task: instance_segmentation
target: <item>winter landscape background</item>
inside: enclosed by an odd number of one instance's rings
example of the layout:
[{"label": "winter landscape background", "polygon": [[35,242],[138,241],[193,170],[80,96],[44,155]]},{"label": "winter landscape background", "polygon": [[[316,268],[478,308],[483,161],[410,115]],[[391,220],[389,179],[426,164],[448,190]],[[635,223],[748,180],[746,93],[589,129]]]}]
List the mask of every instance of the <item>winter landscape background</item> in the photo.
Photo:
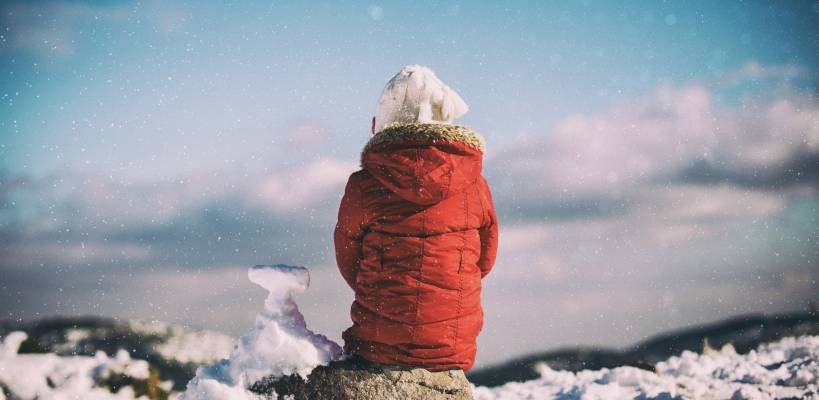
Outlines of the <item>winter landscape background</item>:
[{"label": "winter landscape background", "polygon": [[806,311],[819,300],[819,5],[815,2],[748,2],[501,4],[442,3],[213,4],[112,1],[6,1],[0,7],[0,318],[21,323],[49,316],[92,315],[165,322],[220,331],[236,337],[248,331],[267,293],[247,281],[246,269],[257,264],[289,263],[311,268],[311,288],[296,299],[311,328],[338,342],[348,322],[352,294],[335,269],[331,237],[342,189],[369,134],[369,121],[384,83],[405,64],[428,65],[471,106],[461,121],[487,138],[484,173],[492,188],[501,224],[499,260],[484,284],[485,325],[480,337],[476,369],[526,354],[571,345],[627,346],[657,333],[753,312],[770,313]]}]

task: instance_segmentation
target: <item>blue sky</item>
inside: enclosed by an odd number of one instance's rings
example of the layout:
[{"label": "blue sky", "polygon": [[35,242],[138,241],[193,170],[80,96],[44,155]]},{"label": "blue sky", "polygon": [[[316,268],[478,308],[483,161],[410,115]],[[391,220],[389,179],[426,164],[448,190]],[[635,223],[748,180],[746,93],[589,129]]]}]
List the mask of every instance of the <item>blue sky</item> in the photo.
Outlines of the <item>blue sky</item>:
[{"label": "blue sky", "polygon": [[[241,334],[250,324],[264,294],[246,283],[245,268],[258,263],[296,263],[313,269],[313,287],[300,299],[310,324],[336,340],[349,322],[345,306],[352,298],[333,266],[331,232],[344,181],[357,167],[358,152],[369,137],[369,121],[384,83],[406,63],[428,65],[471,106],[460,121],[486,136],[488,145],[485,169],[503,225],[497,269],[485,282],[484,305],[488,313],[477,366],[517,354],[569,344],[625,345],[659,331],[743,313],[800,310],[817,297],[819,110],[817,91],[819,53],[819,5],[815,2],[601,2],[531,3],[368,2],[284,3],[14,1],[0,5],[0,184],[2,317],[27,319],[42,315],[91,313],[166,320]],[[605,338],[593,333],[604,329],[617,332]]]},{"label": "blue sky", "polygon": [[[292,119],[317,119],[333,131],[331,145],[349,153],[366,139],[368,117],[385,80],[403,64],[419,63],[433,67],[449,84],[460,91],[474,109],[460,122],[480,126],[487,137],[498,141],[521,132],[545,131],[568,113],[596,111],[616,99],[636,95],[664,81],[680,82],[713,76],[738,68],[750,59],[763,64],[819,65],[816,47],[816,13],[812,4],[734,3],[579,2],[560,4],[507,3],[481,6],[455,3],[391,4],[260,4],[204,7],[193,4],[48,2],[31,5],[11,3],[4,8],[3,66],[9,79],[4,79],[3,163],[8,169],[42,173],[49,169],[78,168],[123,169],[129,174],[161,174],[219,158],[248,159]],[[187,145],[184,160],[176,155]]]}]

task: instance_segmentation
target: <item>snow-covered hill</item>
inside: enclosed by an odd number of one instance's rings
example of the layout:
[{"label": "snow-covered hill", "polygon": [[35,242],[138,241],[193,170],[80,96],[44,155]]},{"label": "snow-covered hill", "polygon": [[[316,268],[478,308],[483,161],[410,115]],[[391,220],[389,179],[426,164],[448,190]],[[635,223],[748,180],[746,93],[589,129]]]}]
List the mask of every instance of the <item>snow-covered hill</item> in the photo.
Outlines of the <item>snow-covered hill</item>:
[{"label": "snow-covered hill", "polygon": [[655,364],[655,372],[633,367],[620,367],[612,369],[584,370],[576,373],[552,370],[547,364],[539,364],[537,369],[542,377],[526,382],[512,382],[496,388],[477,387],[473,390],[477,400],[510,399],[800,399],[819,398],[819,336],[804,336],[799,338],[789,337],[760,347],[743,355],[737,353],[731,345],[726,345],[720,350],[707,350],[703,355],[688,351]]},{"label": "snow-covered hill", "polygon": [[[84,375],[69,367],[60,366],[63,361],[70,363],[74,360],[85,360],[75,366],[99,370],[107,358],[122,360],[124,356],[148,365],[157,383],[164,382],[162,387],[168,386],[169,391],[182,391],[199,365],[214,362],[229,354],[235,345],[235,339],[219,332],[204,330],[194,330],[158,321],[144,321],[132,320],[120,321],[109,318],[87,316],[75,317],[48,318],[20,324],[9,321],[0,324],[0,335],[3,339],[15,337],[24,337],[13,350],[20,353],[16,361],[26,360],[31,363],[53,364],[57,375],[71,371],[72,376]],[[97,373],[89,373],[92,381],[99,383],[105,379]],[[12,386],[7,376],[0,374],[0,385]],[[135,393],[139,394],[147,390],[147,381],[136,385],[146,386],[143,390],[137,389]],[[114,390],[122,386],[124,382],[113,382]],[[142,375],[125,380],[143,379]],[[10,352],[13,346],[7,345],[5,351]],[[52,381],[57,378],[47,374]],[[27,380],[35,379],[36,374]]]},{"label": "snow-covered hill", "polygon": [[[819,378],[819,336],[804,336],[797,338],[789,337],[773,343],[763,345],[747,354],[737,354],[731,346],[698,354],[689,351],[656,364],[656,372],[631,367],[573,372],[551,370],[545,363],[538,366],[540,378],[525,382],[512,382],[496,388],[473,387],[475,398],[480,400],[499,399],[784,399],[819,398],[817,382]],[[147,361],[131,359],[124,349],[111,357],[101,352],[94,356],[59,356],[53,353],[41,354],[17,354],[16,349],[26,337],[21,331],[5,336],[0,353],[0,383],[3,389],[0,399],[98,399],[167,398],[176,398],[170,381],[150,383],[152,378]]]},{"label": "snow-covered hill", "polygon": [[25,332],[15,331],[5,336],[0,351],[0,383],[2,390],[0,398],[21,399],[132,399],[140,396],[157,398],[166,397],[172,386],[172,381],[159,382],[146,361],[132,359],[126,350],[119,350],[112,358],[100,350],[93,356],[59,356],[53,353],[40,353],[18,354],[19,345],[27,339]]},{"label": "snow-covered hill", "polygon": [[711,323],[683,328],[668,332],[662,333],[623,349],[588,347],[573,347],[553,349],[543,352],[534,353],[495,365],[478,368],[470,372],[466,377],[476,385],[494,387],[511,381],[522,382],[540,377],[536,365],[544,362],[554,369],[576,372],[588,369],[594,370],[624,366],[630,366],[653,371],[655,364],[685,351],[700,352],[706,347],[720,348],[729,343],[738,353],[745,354],[763,344],[773,342],[788,336],[812,336],[819,335],[819,315],[815,312],[805,312],[767,315],[759,314],[742,315]]}]

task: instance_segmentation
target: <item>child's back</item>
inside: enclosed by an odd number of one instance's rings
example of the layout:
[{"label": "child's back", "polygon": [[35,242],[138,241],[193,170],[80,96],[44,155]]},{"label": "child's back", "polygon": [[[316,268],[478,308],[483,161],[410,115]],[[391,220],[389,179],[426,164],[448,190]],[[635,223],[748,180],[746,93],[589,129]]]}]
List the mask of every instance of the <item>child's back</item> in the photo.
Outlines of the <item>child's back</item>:
[{"label": "child's back", "polygon": [[474,363],[477,336],[482,327],[483,315],[480,302],[481,280],[493,266],[497,250],[498,226],[489,188],[481,175],[483,143],[475,133],[462,126],[433,123],[391,124],[377,134],[366,144],[361,156],[362,169],[350,177],[341,203],[335,237],[337,261],[343,277],[356,293],[351,312],[353,325],[343,333],[346,351],[380,363],[420,366],[430,370],[459,368],[468,371]]},{"label": "child's back", "polygon": [[374,362],[421,367],[434,371],[449,369],[469,370],[474,363],[477,337],[484,323],[480,300],[481,280],[493,267],[498,247],[498,223],[489,187],[481,174],[484,144],[480,136],[464,126],[451,125],[452,120],[468,112],[467,104],[426,67],[411,65],[404,68],[389,81],[380,99],[372,123],[373,136],[361,152],[361,169],[350,176],[341,202],[334,238],[338,265],[344,279],[356,293],[351,312],[353,326],[343,332],[344,350]]}]

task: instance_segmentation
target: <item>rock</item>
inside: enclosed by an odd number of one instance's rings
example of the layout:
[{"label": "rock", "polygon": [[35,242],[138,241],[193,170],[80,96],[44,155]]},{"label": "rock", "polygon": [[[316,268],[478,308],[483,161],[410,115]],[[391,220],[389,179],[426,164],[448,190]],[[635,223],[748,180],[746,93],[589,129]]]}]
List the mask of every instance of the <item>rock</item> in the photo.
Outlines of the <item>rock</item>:
[{"label": "rock", "polygon": [[370,400],[415,399],[448,399],[469,400],[473,398],[470,384],[461,369],[434,372],[421,368],[393,366],[370,362],[359,357],[354,356],[345,360],[332,362],[328,365],[315,368],[305,380],[296,374],[283,377],[266,377],[250,386],[249,390],[257,394],[270,395],[275,391],[281,399],[341,400],[354,399]]}]

